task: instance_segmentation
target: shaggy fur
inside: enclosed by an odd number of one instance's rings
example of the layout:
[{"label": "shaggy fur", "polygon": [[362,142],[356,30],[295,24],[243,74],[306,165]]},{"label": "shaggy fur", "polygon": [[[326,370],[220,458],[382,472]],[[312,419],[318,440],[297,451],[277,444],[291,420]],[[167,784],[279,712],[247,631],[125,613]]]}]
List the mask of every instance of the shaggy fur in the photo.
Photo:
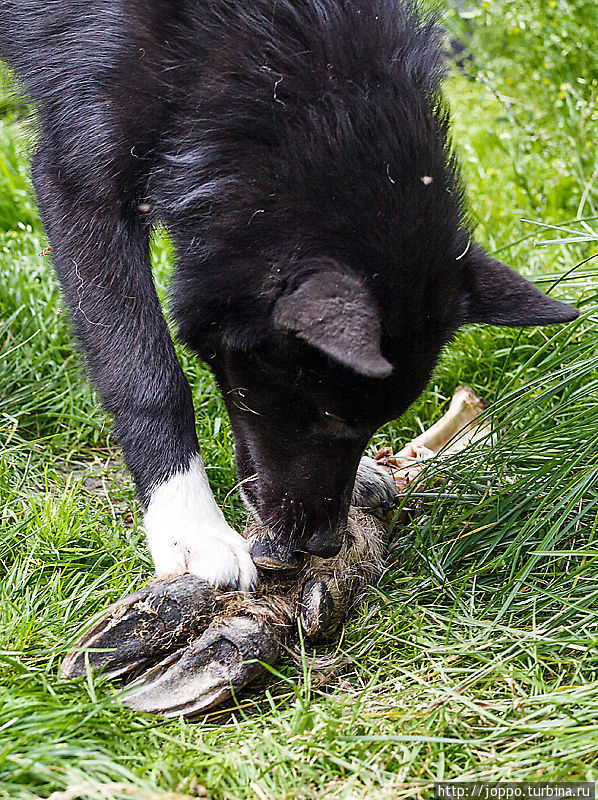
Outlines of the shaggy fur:
[{"label": "shaggy fur", "polygon": [[548,298],[474,245],[464,211],[463,194],[448,136],[449,117],[439,91],[443,71],[437,25],[408,2],[385,0],[0,0],[0,54],[14,67],[39,110],[42,138],[32,166],[39,205],[76,330],[144,503],[156,487],[189,466],[198,453],[191,393],[176,358],[152,283],[147,245],[152,224],[162,220],[173,235],[178,263],[172,289],[173,308],[182,338],[212,367],[226,400],[235,434],[239,472],[247,504],[262,521],[290,537],[294,547],[329,557],[341,547],[357,465],[368,439],[380,424],[401,414],[423,389],[442,347],[461,324],[474,321],[524,325],[571,320],[577,312]]}]

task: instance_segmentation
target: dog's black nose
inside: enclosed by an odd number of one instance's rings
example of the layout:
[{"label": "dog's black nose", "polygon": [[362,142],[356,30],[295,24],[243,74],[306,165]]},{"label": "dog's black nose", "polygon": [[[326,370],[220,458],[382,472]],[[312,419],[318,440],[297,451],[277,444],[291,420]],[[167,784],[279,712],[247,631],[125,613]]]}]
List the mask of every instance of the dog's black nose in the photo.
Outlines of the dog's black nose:
[{"label": "dog's black nose", "polygon": [[305,551],[313,555],[323,558],[331,558],[339,554],[343,544],[345,535],[345,526],[341,526],[335,531],[326,528],[316,531],[308,540],[304,546]]},{"label": "dog's black nose", "polygon": [[306,543],[300,544],[296,537],[276,535],[267,528],[260,526],[255,526],[250,532],[249,536],[251,556],[257,566],[262,569],[283,570],[300,568],[304,564],[305,552],[323,558],[330,558],[336,556],[341,549],[344,541],[345,530],[344,525],[335,532],[327,528],[318,531],[311,536]]}]

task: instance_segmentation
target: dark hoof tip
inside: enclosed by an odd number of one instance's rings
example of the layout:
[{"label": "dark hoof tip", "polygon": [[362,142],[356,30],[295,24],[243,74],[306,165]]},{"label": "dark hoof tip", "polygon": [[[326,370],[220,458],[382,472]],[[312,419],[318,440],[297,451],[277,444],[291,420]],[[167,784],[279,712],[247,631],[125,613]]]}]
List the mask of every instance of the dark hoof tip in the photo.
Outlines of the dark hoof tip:
[{"label": "dark hoof tip", "polygon": [[299,617],[303,631],[309,640],[317,640],[324,637],[334,628],[337,621],[338,613],[334,600],[325,581],[318,579],[313,579],[304,585],[300,606]]},{"label": "dark hoof tip", "polygon": [[254,541],[251,547],[251,556],[256,566],[259,568],[267,570],[290,570],[300,568],[303,564],[304,558],[302,554],[296,551],[292,551],[286,546],[279,546],[271,540],[263,539]]}]

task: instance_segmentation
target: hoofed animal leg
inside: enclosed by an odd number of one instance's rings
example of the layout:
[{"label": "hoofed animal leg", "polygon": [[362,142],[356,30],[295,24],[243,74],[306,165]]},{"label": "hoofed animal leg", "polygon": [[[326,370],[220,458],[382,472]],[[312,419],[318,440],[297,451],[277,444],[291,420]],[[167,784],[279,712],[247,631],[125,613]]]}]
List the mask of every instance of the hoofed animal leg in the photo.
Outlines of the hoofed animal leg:
[{"label": "hoofed animal leg", "polygon": [[[220,704],[264,673],[268,664],[274,664],[286,648],[297,648],[299,624],[308,643],[326,639],[333,635],[366,589],[378,580],[384,567],[388,485],[381,492],[368,491],[368,497],[381,497],[379,510],[351,507],[345,541],[339,554],[331,560],[310,556],[298,568],[282,570],[263,569],[258,593],[220,592],[196,576],[186,575],[154,583],[116,602],[79,638],[63,662],[62,675],[69,678],[84,676],[89,668],[109,677],[125,679],[125,690],[119,699],[131,708],[168,717],[197,715]],[[398,487],[418,476],[424,465],[413,462],[440,452],[455,452],[489,432],[489,421],[478,419],[487,404],[470,389],[459,386],[447,412],[436,424],[404,447],[395,457],[390,450],[378,454],[377,463],[394,474]],[[244,532],[251,545],[268,534],[259,525],[253,525]]]}]

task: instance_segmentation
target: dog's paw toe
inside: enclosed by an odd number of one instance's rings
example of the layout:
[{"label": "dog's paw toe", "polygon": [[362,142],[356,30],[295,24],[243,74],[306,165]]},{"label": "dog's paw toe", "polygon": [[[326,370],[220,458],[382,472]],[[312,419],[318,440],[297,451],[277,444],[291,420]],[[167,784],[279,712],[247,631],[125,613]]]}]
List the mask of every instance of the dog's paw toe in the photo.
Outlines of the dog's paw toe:
[{"label": "dog's paw toe", "polygon": [[215,586],[222,588],[230,588],[242,591],[250,591],[257,587],[258,577],[256,568],[251,558],[246,541],[238,534],[231,530],[235,537],[229,536],[224,537],[217,535],[204,538],[201,543],[201,548],[195,548],[189,551],[187,561],[187,571],[203,578]]},{"label": "dog's paw toe", "polygon": [[202,532],[192,537],[187,534],[168,540],[150,545],[157,577],[162,577],[190,573],[202,578],[218,588],[250,591],[256,588],[258,583],[257,571],[250,555],[248,546],[243,537],[231,528],[209,532]]}]

